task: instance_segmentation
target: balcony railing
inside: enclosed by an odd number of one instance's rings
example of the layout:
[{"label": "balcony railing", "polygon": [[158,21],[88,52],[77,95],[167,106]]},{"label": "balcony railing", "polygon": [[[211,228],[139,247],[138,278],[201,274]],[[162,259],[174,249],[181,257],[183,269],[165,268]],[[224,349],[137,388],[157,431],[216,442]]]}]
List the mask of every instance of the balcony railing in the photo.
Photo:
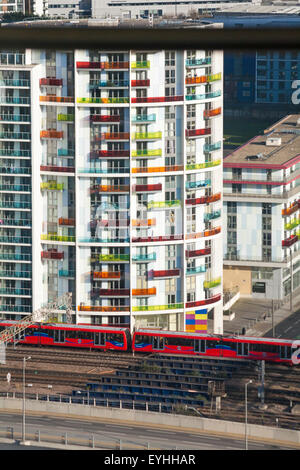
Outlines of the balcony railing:
[{"label": "balcony railing", "polygon": [[208,299],[203,300],[199,301],[187,302],[186,304],[186,308],[190,308],[195,307],[207,305],[217,302],[221,300],[221,294],[216,294],[218,295],[213,296]]},{"label": "balcony railing", "polygon": [[186,62],[186,66],[188,67],[192,67],[206,65],[210,65],[211,63],[211,57],[205,57],[207,58],[195,59],[187,59]]},{"label": "balcony railing", "polygon": [[216,193],[216,194],[209,196],[205,196],[198,198],[194,198],[186,199],[186,205],[194,205],[210,203],[218,201],[221,199],[221,193]]},{"label": "balcony railing", "polygon": [[176,303],[172,304],[160,305],[140,306],[136,306],[132,307],[132,310],[135,311],[147,311],[166,310],[170,310],[181,309],[185,306],[184,305],[183,303]]},{"label": "balcony railing", "polygon": [[162,132],[160,131],[156,132],[133,133],[133,140],[158,140],[162,138]]},{"label": "balcony railing", "polygon": [[15,97],[5,96],[1,96],[0,99],[0,104],[9,104],[7,105],[14,104],[29,105],[30,103],[30,98],[28,97]]},{"label": "balcony railing", "polygon": [[151,149],[147,150],[134,150],[131,152],[131,156],[134,157],[157,157],[162,155],[162,149]]},{"label": "balcony railing", "polygon": [[92,295],[95,296],[104,296],[102,297],[111,296],[115,296],[122,297],[126,296],[126,297],[130,295],[130,289],[123,288],[121,289],[103,289],[99,288],[101,289],[96,289],[92,291]]},{"label": "balcony railing", "polygon": [[132,173],[147,173],[166,172],[172,172],[183,171],[183,165],[171,165],[173,166],[154,167],[144,167],[132,168]]},{"label": "balcony railing", "polygon": [[156,259],[156,253],[154,252],[155,253],[137,254],[132,256],[132,260],[136,262],[148,262],[155,261]]},{"label": "balcony railing", "polygon": [[26,261],[31,261],[32,259],[32,258],[31,254],[10,253],[1,252],[0,255],[0,260],[7,260]]},{"label": "balcony railing", "polygon": [[156,220],[155,218],[153,219],[143,219],[137,220],[133,219],[132,222],[132,226],[135,227],[144,227],[155,226],[156,224]]},{"label": "balcony railing", "polygon": [[31,138],[31,134],[28,132],[0,132],[0,139],[11,140],[30,140]]},{"label": "balcony railing", "polygon": [[183,235],[181,234],[179,235],[169,235],[150,237],[132,237],[132,242],[144,242],[142,243],[155,242],[174,241],[183,240]]},{"label": "balcony railing", "polygon": [[25,115],[11,114],[1,114],[0,117],[0,121],[11,122],[26,122],[30,123],[30,115],[24,114]]},{"label": "balcony railing", "polygon": [[300,224],[300,218],[296,218],[298,219],[295,219],[284,225],[285,230],[291,230],[293,229]]},{"label": "balcony railing", "polygon": [[113,167],[104,168],[101,166],[88,166],[90,167],[79,168],[77,169],[78,173],[82,173],[93,174],[91,173],[100,174],[121,174],[130,173],[130,168],[128,167],[117,167],[119,166]]},{"label": "balcony railing", "polygon": [[28,279],[32,277],[32,273],[29,271],[0,271],[0,277],[13,278],[26,278]]},{"label": "balcony railing", "polygon": [[62,218],[62,217],[58,219],[58,221],[59,225],[68,226],[74,226],[75,224],[75,218]]},{"label": "balcony railing", "polygon": [[92,116],[90,118],[92,122],[120,122],[120,115],[103,115],[98,114],[94,115],[90,115]]},{"label": "balcony railing", "polygon": [[5,227],[6,226],[10,226],[27,227],[31,227],[31,220],[23,219],[17,219],[3,218],[1,219],[0,220],[0,225]]},{"label": "balcony railing", "polygon": [[129,63],[128,61],[116,62],[109,62],[107,61],[103,62],[99,62],[85,61],[83,62],[76,62],[76,67],[79,69],[128,69],[129,67]]},{"label": "balcony railing", "polygon": [[31,174],[31,168],[29,167],[0,167],[0,173],[5,174],[16,175],[20,175]]},{"label": "balcony railing", "polygon": [[148,79],[144,80],[131,80],[131,86],[134,87],[146,87],[150,86],[150,80]]},{"label": "balcony railing", "polygon": [[213,288],[221,284],[221,277],[211,280],[207,281],[204,281],[203,285],[204,289],[208,289]]},{"label": "balcony railing", "polygon": [[0,305],[0,311],[3,311],[12,313],[16,312],[21,313],[31,313],[32,311],[32,307],[27,305],[21,306],[23,305],[7,305],[3,304],[5,305]]},{"label": "balcony railing", "polygon": [[5,149],[0,149],[0,156],[4,156],[21,157],[30,157],[31,155],[31,150],[23,150]]},{"label": "balcony railing", "polygon": [[110,271],[105,271],[97,272],[95,271],[92,273],[94,281],[95,280],[100,279],[120,279],[121,275],[121,273],[120,272]]},{"label": "balcony railing", "polygon": [[205,213],[204,216],[204,222],[210,222],[208,221],[213,220],[221,216],[221,210],[219,210],[209,213]]},{"label": "balcony railing", "polygon": [[186,189],[195,189],[208,186],[211,186],[211,180],[205,180],[201,181],[187,181],[186,184]]},{"label": "balcony railing", "polygon": [[64,188],[64,183],[60,183],[48,181],[49,182],[43,182],[40,184],[40,188],[43,190],[63,190]]},{"label": "balcony railing", "polygon": [[174,96],[154,97],[141,97],[131,98],[131,103],[149,103],[168,102],[184,101],[184,96],[182,95],[176,95],[178,96]]},{"label": "balcony railing", "polygon": [[208,152],[207,153],[217,150],[221,149],[221,141],[220,141],[218,142],[217,142],[213,144],[204,144],[203,148],[204,152]]},{"label": "balcony railing", "polygon": [[205,249],[193,250],[187,250],[186,253],[186,257],[188,258],[192,258],[200,256],[210,255],[211,253],[211,248],[203,248]]},{"label": "balcony railing", "polygon": [[30,80],[24,79],[0,79],[0,86],[11,87],[29,87],[30,85]]},{"label": "balcony railing", "polygon": [[11,236],[0,236],[0,243],[19,244],[32,244],[32,240],[31,237],[27,237]]},{"label": "balcony railing", "polygon": [[120,255],[114,254],[99,254],[97,260],[99,260],[101,262],[105,262],[107,261],[112,262],[125,261],[129,261],[130,257],[130,255],[128,254],[118,254]]},{"label": "balcony railing", "polygon": [[180,276],[180,269],[170,269],[168,270],[153,270],[149,272],[149,276],[152,278],[163,278],[176,277]]},{"label": "balcony railing", "polygon": [[31,186],[29,185],[22,185],[4,184],[0,184],[0,191],[15,191],[20,192],[18,191],[25,192],[31,192]]},{"label": "balcony railing", "polygon": [[147,296],[156,295],[156,287],[151,287],[153,288],[143,289],[132,289],[132,295],[135,296]]},{"label": "balcony railing", "polygon": [[60,269],[58,272],[59,277],[69,277],[74,278],[75,276],[75,271],[73,270],[66,270]]},{"label": "balcony railing", "polygon": [[208,168],[217,166],[221,164],[221,159],[217,159],[219,160],[205,162],[205,163],[194,164],[190,164],[186,165],[186,170],[195,170]]},{"label": "balcony railing", "polygon": [[199,238],[212,236],[220,233],[221,231],[221,227],[217,227],[210,230],[207,230],[203,232],[187,234],[185,238],[188,239],[194,239]]},{"label": "balcony railing", "polygon": [[205,265],[204,265],[202,266],[201,266],[193,268],[188,268],[186,271],[186,275],[195,275],[201,273],[205,273],[207,269]]},{"label": "balcony railing", "polygon": [[111,104],[117,104],[115,103],[124,104],[129,103],[129,97],[104,98],[103,98],[83,97],[81,98],[77,98],[77,103],[96,104],[106,103]]},{"label": "balcony railing", "polygon": [[62,156],[67,156],[74,157],[75,155],[75,149],[71,148],[69,149],[58,149],[57,154],[59,157]]},{"label": "balcony railing", "polygon": [[75,171],[75,167],[73,166],[64,166],[46,165],[41,165],[40,168],[41,171],[55,172],[74,173]]},{"label": "balcony railing", "polygon": [[129,192],[130,190],[130,186],[128,185],[93,185],[90,190],[91,193],[105,192],[106,193],[114,193]]},{"label": "balcony railing", "polygon": [[98,151],[93,153],[92,152],[90,156],[91,158],[104,157],[113,157],[117,158],[122,157],[129,157],[130,155],[130,151],[128,150],[100,150]]},{"label": "balcony railing", "polygon": [[204,118],[207,119],[211,117],[212,117],[216,116],[221,115],[222,109],[223,108],[219,107],[214,109],[208,110],[204,110],[203,115]]},{"label": "balcony railing", "polygon": [[77,307],[79,311],[98,312],[128,312],[130,311],[130,307],[128,306],[85,306],[81,305]]},{"label": "balcony railing", "polygon": [[296,211],[300,208],[300,198],[299,200],[292,203],[288,208],[284,209],[282,209],[282,214],[283,216],[287,216],[290,215]]},{"label": "balcony railing", "polygon": [[31,289],[19,288],[8,288],[2,287],[4,288],[0,288],[0,295],[10,295],[15,296],[13,295],[24,296],[30,296],[32,295],[32,291]]},{"label": "balcony railing", "polygon": [[53,241],[64,242],[75,242],[75,236],[68,236],[53,234],[42,234],[41,236],[41,240]]},{"label": "balcony railing", "polygon": [[64,259],[64,252],[59,252],[52,250],[48,250],[50,251],[42,251],[41,254],[42,259],[60,259],[58,260]]},{"label": "balcony railing", "polygon": [[89,88],[92,89],[105,87],[103,88],[113,88],[128,87],[129,85],[129,81],[127,80],[118,80],[114,81],[108,80],[103,81],[95,79],[91,79],[90,82]]},{"label": "balcony railing", "polygon": [[63,85],[63,81],[62,79],[52,78],[41,78],[40,81],[40,86],[61,86]]},{"label": "balcony railing", "polygon": [[134,61],[136,62],[131,62],[131,68],[135,69],[146,68],[150,68],[150,61]]},{"label": "balcony railing", "polygon": [[194,84],[209,83],[213,81],[221,80],[222,76],[221,72],[216,74],[208,75],[197,77],[187,77],[185,81],[185,82],[187,85]]},{"label": "balcony railing", "polygon": [[203,94],[195,95],[197,94],[186,95],[186,99],[187,101],[194,100],[202,100],[209,99],[221,96],[221,90],[217,90],[219,91],[205,93]]},{"label": "balcony railing", "polygon": [[186,137],[195,137],[200,136],[207,135],[211,134],[211,128],[204,128],[202,129],[187,129],[185,132]]},{"label": "balcony railing", "polygon": [[158,209],[162,208],[162,209],[166,208],[175,207],[181,206],[181,201],[179,200],[175,200],[173,201],[151,201],[147,203],[147,208],[150,209]]},{"label": "balcony railing", "polygon": [[75,118],[75,115],[73,114],[58,114],[57,118],[59,120],[57,121],[62,121],[73,122]]},{"label": "balcony railing", "polygon": [[282,240],[282,246],[283,248],[292,246],[293,245],[298,241],[298,236],[296,235],[291,235],[290,237],[284,240]]},{"label": "balcony railing", "polygon": [[132,188],[134,192],[152,192],[161,191],[162,189],[162,184],[160,183],[156,183],[158,184],[153,184],[137,185],[137,184],[132,186],[134,187]]},{"label": "balcony railing", "polygon": [[149,122],[155,122],[156,120],[156,116],[155,114],[151,114],[149,115],[135,115],[132,119],[132,123]]},{"label": "balcony railing", "polygon": [[44,96],[40,96],[40,102],[56,102],[69,103],[73,103],[74,101],[74,97],[66,97],[51,95],[48,95]]},{"label": "balcony railing", "polygon": [[98,136],[95,136],[94,141],[113,140],[129,140],[130,136],[130,133],[128,132],[123,132],[113,133],[105,132],[107,133],[102,133]]},{"label": "balcony railing", "polygon": [[51,130],[45,130],[40,132],[40,136],[41,138],[56,139],[62,139],[64,134],[63,131]]}]

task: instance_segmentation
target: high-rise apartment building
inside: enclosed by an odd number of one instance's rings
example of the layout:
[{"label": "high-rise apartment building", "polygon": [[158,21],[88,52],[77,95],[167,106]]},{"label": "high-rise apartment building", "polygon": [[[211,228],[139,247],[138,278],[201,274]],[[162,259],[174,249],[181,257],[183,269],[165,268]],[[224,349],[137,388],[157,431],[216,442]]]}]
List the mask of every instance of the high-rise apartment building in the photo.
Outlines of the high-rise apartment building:
[{"label": "high-rise apartment building", "polygon": [[[133,51],[129,50],[111,51],[90,50],[52,51],[35,49],[17,52],[3,52],[0,56],[0,179],[0,312],[4,317],[17,319],[66,292],[72,292],[74,309],[73,321],[77,323],[123,325],[134,327],[157,327],[175,330],[205,330],[206,312],[214,316],[214,333],[222,333],[222,245],[221,218],[222,196],[222,77],[223,57],[221,51],[187,50]],[[58,321],[64,319],[58,312]]]}]

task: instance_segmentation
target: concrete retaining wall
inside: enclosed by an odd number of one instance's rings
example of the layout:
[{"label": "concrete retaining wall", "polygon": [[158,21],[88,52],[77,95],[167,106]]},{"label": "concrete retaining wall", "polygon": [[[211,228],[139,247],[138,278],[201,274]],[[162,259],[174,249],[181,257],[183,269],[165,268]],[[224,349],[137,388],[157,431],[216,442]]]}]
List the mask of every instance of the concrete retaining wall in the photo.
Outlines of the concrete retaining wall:
[{"label": "concrete retaining wall", "polygon": [[[128,410],[72,404],[34,401],[35,400],[26,400],[26,413],[29,414],[63,415],[69,417],[74,416],[89,420],[98,420],[102,421],[107,420],[116,421],[120,423],[125,422],[137,425],[163,428],[180,428],[196,432],[241,438],[245,437],[245,424],[241,423],[212,419],[179,415],[164,414],[134,410]],[[277,428],[273,428],[259,425],[248,424],[247,428],[248,434],[248,439],[267,441],[300,447],[300,431]],[[22,412],[22,399],[0,398],[0,410],[5,411],[9,411]]]}]

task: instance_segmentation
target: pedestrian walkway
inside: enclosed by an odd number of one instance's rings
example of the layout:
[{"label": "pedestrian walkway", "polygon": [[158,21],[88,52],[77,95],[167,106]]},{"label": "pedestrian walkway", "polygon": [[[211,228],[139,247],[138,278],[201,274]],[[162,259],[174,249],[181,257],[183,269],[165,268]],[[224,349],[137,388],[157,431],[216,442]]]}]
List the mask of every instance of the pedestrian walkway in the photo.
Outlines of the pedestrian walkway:
[{"label": "pedestrian walkway", "polygon": [[[255,336],[260,337],[265,335],[268,331],[272,329],[272,324],[277,325],[282,321],[287,318],[293,313],[300,309],[300,290],[297,290],[293,296],[293,312],[290,308],[290,300],[288,296],[285,302],[280,305],[278,301],[274,301],[274,310],[273,321],[272,323],[272,300],[247,297],[241,298],[231,307],[230,311],[235,313],[235,318],[232,320],[224,320],[223,325],[223,333],[231,335],[240,335],[245,334],[248,336]],[[210,332],[213,332],[213,319],[208,319],[208,328]]]}]

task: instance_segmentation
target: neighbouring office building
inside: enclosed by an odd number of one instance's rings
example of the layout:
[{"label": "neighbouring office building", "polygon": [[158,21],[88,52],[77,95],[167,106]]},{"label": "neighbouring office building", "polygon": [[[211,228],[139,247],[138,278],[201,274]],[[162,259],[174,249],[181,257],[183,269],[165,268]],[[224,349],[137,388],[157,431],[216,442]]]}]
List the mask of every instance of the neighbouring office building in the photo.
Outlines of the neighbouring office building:
[{"label": "neighbouring office building", "polygon": [[242,295],[274,299],[281,299],[290,293],[292,273],[294,291],[300,284],[300,255],[299,251],[300,197],[300,115],[289,115],[229,155],[224,160],[223,180],[224,202],[223,206],[224,248],[224,287],[229,290],[237,287]]},{"label": "neighbouring office building", "polygon": [[214,333],[222,333],[222,168],[223,100],[222,83],[223,55],[221,51],[198,50],[172,51],[93,50],[53,51],[27,49],[19,52],[0,52],[0,313],[4,318],[18,319],[67,292],[73,292],[73,321],[79,323],[168,328],[174,330],[205,330],[207,313],[214,318]]}]

